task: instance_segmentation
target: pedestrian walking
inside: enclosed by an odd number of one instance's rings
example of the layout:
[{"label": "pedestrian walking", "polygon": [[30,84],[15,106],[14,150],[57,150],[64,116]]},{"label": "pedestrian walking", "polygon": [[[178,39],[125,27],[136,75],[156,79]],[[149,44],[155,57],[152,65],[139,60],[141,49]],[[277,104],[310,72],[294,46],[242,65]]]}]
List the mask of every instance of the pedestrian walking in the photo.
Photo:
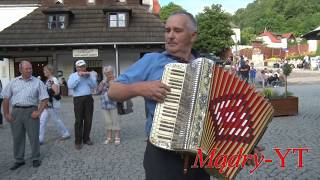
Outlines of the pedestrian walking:
[{"label": "pedestrian walking", "polygon": [[256,75],[257,71],[254,66],[254,63],[251,63],[251,65],[249,73],[249,83],[251,83],[254,87],[255,85]]},{"label": "pedestrian walking", "polygon": [[69,131],[65,126],[63,122],[62,118],[60,114],[60,98],[61,100],[60,91],[60,87],[59,82],[56,77],[53,76],[54,69],[52,65],[48,65],[43,68],[44,76],[47,78],[45,86],[46,85],[49,96],[49,101],[46,107],[42,113],[40,117],[40,131],[39,138],[40,144],[44,144],[44,139],[47,121],[50,117],[51,119],[56,125],[61,135],[61,136],[60,140],[65,140],[71,137]]}]

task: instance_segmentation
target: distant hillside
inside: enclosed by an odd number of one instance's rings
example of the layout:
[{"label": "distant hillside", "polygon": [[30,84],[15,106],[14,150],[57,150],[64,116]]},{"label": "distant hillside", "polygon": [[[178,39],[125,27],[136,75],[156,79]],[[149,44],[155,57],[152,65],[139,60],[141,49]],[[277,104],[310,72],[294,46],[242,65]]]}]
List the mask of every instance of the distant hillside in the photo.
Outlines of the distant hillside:
[{"label": "distant hillside", "polygon": [[233,16],[233,22],[241,27],[242,31],[250,38],[253,34],[257,35],[264,31],[264,29],[280,34],[288,32],[293,32],[297,37],[307,32],[312,30],[320,25],[320,0],[256,0],[252,3],[251,3],[245,8],[238,9]]}]

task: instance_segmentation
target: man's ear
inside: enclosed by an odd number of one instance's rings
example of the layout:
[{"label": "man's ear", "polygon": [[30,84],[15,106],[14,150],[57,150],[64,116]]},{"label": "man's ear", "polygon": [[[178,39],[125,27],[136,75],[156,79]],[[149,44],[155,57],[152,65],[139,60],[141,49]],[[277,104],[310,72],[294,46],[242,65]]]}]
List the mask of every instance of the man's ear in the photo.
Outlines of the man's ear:
[{"label": "man's ear", "polygon": [[193,43],[197,40],[197,36],[198,36],[197,32],[192,32],[191,37],[191,42]]}]

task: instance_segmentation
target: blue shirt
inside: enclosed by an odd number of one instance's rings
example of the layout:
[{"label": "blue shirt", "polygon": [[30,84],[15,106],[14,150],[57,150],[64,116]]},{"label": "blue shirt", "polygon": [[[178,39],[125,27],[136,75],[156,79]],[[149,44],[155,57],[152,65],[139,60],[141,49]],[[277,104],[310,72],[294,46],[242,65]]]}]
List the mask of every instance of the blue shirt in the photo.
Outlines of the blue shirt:
[{"label": "blue shirt", "polygon": [[79,76],[77,72],[70,74],[68,81],[68,88],[73,90],[73,97],[83,96],[87,95],[91,95],[91,89],[95,88],[97,85],[96,76],[95,78],[93,74],[91,74],[88,76],[87,77]]},{"label": "blue shirt", "polygon": [[257,77],[256,76],[256,69],[255,68],[251,68],[249,74],[250,72],[250,77],[253,78]]},{"label": "blue shirt", "polygon": [[[171,56],[165,52],[163,53],[150,53],[146,54],[134,64],[131,66],[122,74],[117,78],[117,82],[128,84],[144,81],[149,81],[160,80],[162,76],[164,70],[164,66],[167,64],[172,63],[177,63],[177,60],[175,60],[175,57]],[[147,134],[149,135],[151,128],[155,109],[156,105],[156,101],[145,99],[147,112],[147,119],[145,129]]]}]

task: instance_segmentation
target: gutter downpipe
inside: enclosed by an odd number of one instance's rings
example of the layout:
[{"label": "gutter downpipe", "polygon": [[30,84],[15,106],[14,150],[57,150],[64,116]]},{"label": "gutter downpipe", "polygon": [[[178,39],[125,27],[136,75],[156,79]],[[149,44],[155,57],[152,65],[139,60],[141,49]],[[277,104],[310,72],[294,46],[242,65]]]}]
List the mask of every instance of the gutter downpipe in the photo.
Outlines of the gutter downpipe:
[{"label": "gutter downpipe", "polygon": [[120,73],[119,60],[118,48],[116,44],[114,44],[115,54],[115,56],[116,60],[115,58],[116,62],[116,77],[118,77]]}]

